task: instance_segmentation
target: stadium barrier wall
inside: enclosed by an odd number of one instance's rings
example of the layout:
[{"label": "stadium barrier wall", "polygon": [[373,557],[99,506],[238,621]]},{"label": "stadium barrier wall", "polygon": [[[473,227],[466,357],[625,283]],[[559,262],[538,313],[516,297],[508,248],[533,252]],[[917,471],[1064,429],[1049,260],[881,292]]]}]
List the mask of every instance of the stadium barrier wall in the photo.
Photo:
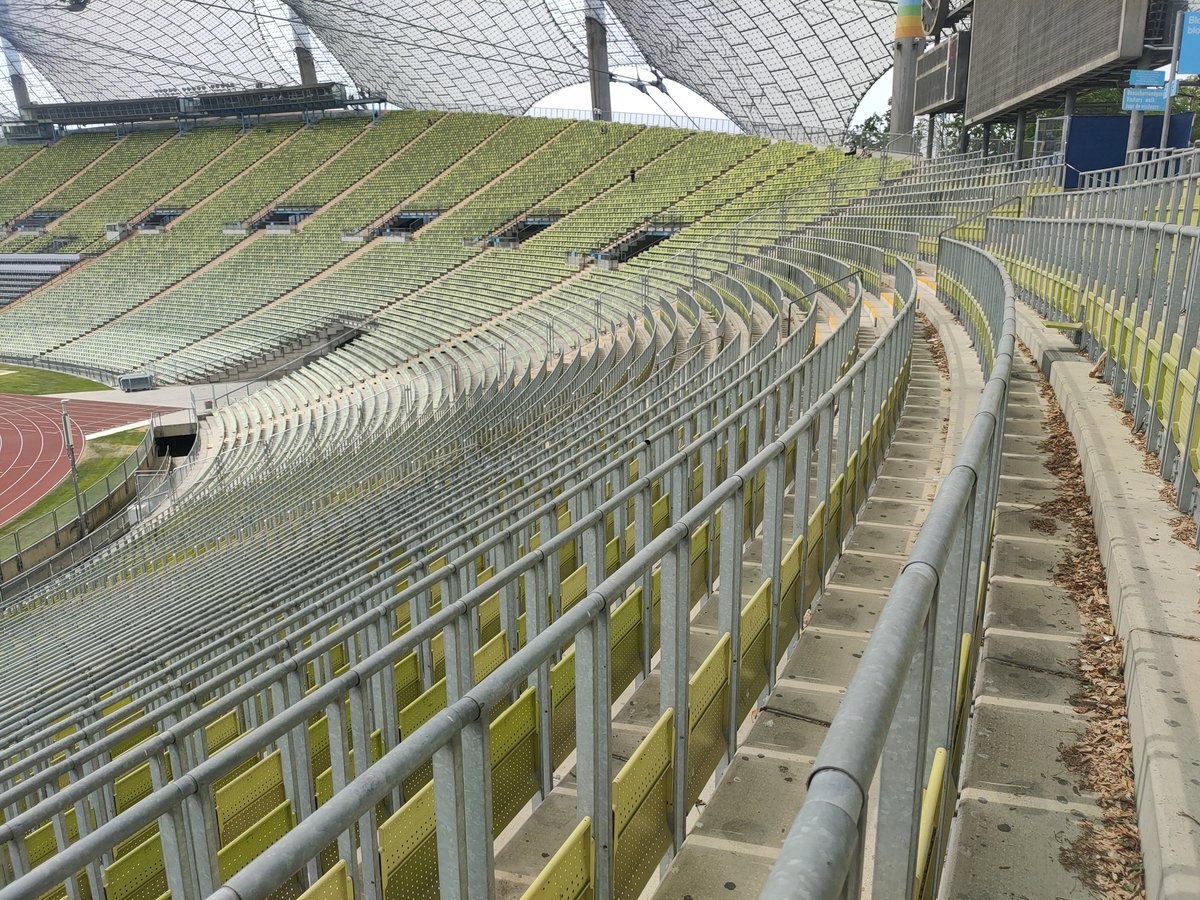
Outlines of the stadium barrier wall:
[{"label": "stadium barrier wall", "polygon": [[87,366],[51,360],[41,357],[31,357],[8,354],[0,354],[0,363],[6,363],[23,367],[49,369],[101,383],[113,388],[117,388],[120,373],[97,367]]},{"label": "stadium barrier wall", "polygon": [[[0,600],[18,595],[34,585],[26,575],[95,532],[112,535],[104,526],[136,497],[138,474],[155,456],[154,429],[152,425],[147,427],[145,436],[132,453],[102,479],[80,492],[84,511],[82,522],[75,497],[0,539],[0,583]],[[60,569],[74,563],[63,561]]]}]

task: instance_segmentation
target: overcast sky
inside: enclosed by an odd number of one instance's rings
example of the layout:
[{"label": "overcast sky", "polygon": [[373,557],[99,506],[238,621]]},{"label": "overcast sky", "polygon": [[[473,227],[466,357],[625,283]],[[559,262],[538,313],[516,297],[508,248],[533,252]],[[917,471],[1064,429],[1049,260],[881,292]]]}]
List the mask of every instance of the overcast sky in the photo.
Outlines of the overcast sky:
[{"label": "overcast sky", "polygon": [[[628,84],[614,83],[611,89],[614,112],[679,115],[684,114],[697,118],[726,118],[726,116],[700,96],[684,86],[667,80],[669,96],[654,88],[648,88],[645,93]],[[534,108],[578,110],[591,108],[590,89],[586,83],[557,91],[538,103]],[[872,114],[886,110],[891,88],[891,72],[889,71],[869,90],[856,112],[852,124],[857,124]]]}]

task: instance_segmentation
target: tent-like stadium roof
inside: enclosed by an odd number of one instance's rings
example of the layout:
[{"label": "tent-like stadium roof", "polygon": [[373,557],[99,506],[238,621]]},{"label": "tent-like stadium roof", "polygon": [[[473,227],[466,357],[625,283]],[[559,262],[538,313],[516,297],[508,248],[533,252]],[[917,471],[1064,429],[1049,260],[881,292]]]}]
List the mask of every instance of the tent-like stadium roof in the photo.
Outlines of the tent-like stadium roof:
[{"label": "tent-like stadium roof", "polygon": [[[363,92],[383,92],[394,105],[520,114],[552,91],[587,80],[584,8],[591,0],[225,0],[75,0],[0,0],[0,36],[19,54],[34,101],[94,101],[298,83],[291,19],[310,29],[319,78],[351,84]],[[799,139],[844,128],[866,89],[890,66],[895,7],[890,0],[610,0],[604,10],[609,32],[610,69],[633,66],[650,67],[704,96],[749,132]],[[6,83],[0,86],[0,110],[10,116],[16,111]]]}]

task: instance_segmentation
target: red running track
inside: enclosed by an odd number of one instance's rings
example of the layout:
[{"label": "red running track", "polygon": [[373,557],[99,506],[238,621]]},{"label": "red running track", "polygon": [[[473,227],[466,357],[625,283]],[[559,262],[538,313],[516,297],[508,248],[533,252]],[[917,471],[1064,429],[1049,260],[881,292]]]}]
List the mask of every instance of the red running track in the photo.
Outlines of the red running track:
[{"label": "red running track", "polygon": [[[52,397],[0,393],[0,524],[11,520],[32,506],[69,474],[70,466],[62,429],[61,399]],[[82,454],[86,436],[121,426],[147,420],[152,414],[167,408],[72,399],[68,407],[77,460]]]}]

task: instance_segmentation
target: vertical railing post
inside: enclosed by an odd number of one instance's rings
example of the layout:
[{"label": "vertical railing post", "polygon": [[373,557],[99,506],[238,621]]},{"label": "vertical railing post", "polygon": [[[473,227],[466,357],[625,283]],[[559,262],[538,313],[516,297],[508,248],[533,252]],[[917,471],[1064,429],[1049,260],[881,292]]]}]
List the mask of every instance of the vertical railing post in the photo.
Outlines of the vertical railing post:
[{"label": "vertical railing post", "polygon": [[873,900],[908,900],[913,893],[922,783],[926,746],[929,688],[932,671],[934,627],[937,607],[935,591],[935,602],[929,610],[923,626],[924,638],[914,654],[888,734],[880,762],[879,793],[875,845],[873,891]]},{"label": "vertical railing post", "polygon": [[673,801],[671,829],[673,853],[678,853],[686,833],[687,801],[687,756],[689,728],[689,667],[688,662],[690,627],[689,606],[690,534],[685,534],[662,560],[661,639],[661,660],[660,711],[674,710],[676,726],[675,731]]},{"label": "vertical railing post", "polygon": [[783,553],[783,529],[786,470],[786,452],[780,452],[770,460],[766,467],[763,521],[762,556],[762,576],[771,580],[771,610],[769,622],[768,691],[774,688],[781,649],[778,641],[781,622],[781,568]]},{"label": "vertical railing post", "polygon": [[[358,858],[360,877],[358,884],[359,891],[355,896],[361,900],[379,900],[383,896],[377,821],[375,807],[370,807],[358,820],[359,853]],[[369,686],[360,683],[349,689],[351,737],[358,755],[353,774],[360,775],[373,763],[370,718],[370,709],[367,700]]]},{"label": "vertical railing post", "polygon": [[610,623],[608,606],[606,602],[596,616],[576,637],[577,814],[579,818],[590,817],[593,823],[594,855],[593,889],[595,897],[611,897],[613,882],[613,859],[614,843],[611,788],[610,649]]},{"label": "vertical railing post", "polygon": [[721,504],[720,569],[720,581],[718,597],[718,631],[720,635],[730,634],[730,656],[729,713],[727,717],[727,753],[731,759],[737,747],[737,734],[740,722],[739,716],[742,584],[742,571],[744,488],[739,487]]}]

